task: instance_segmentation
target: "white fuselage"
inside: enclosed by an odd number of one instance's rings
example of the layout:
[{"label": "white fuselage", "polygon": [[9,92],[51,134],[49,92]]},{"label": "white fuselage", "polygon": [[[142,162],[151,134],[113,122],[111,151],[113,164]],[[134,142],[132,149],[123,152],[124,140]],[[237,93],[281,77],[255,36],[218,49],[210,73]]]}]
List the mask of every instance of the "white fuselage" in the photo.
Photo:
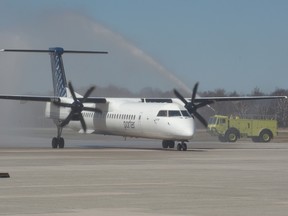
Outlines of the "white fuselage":
[{"label": "white fuselage", "polygon": [[[127,137],[139,137],[156,139],[181,141],[184,140],[190,140],[194,133],[194,119],[190,116],[182,105],[175,103],[150,103],[142,102],[138,99],[109,98],[107,103],[103,104],[85,104],[86,107],[96,107],[102,109],[102,113],[103,114],[85,111],[81,111],[87,126],[87,133],[91,133],[109,135],[115,135]],[[70,112],[70,108],[62,108],[56,107],[49,102],[46,107],[46,117],[49,117],[53,119],[65,119]],[[83,133],[80,121],[72,121],[66,126]]]}]

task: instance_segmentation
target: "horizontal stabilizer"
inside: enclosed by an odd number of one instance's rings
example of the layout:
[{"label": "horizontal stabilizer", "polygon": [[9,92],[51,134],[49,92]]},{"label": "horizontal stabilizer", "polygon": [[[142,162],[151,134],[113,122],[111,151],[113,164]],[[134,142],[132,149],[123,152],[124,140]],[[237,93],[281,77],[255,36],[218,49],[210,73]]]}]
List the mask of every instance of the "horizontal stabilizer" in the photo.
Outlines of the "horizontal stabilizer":
[{"label": "horizontal stabilizer", "polygon": [[60,49],[62,53],[66,53],[81,54],[108,54],[108,52],[106,51],[89,51],[71,50],[65,50],[61,48],[52,48],[47,50],[29,49],[0,49],[1,52],[25,52],[42,53],[51,53],[55,52],[55,50],[59,51]]}]

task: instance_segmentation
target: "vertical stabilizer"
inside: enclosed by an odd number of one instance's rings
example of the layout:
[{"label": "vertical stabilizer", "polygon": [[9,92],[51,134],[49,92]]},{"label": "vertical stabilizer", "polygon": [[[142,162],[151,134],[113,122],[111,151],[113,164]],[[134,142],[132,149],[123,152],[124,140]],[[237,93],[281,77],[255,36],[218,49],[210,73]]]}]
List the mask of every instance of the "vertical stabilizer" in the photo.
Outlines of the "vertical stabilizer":
[{"label": "vertical stabilizer", "polygon": [[67,95],[66,86],[67,88],[67,82],[64,67],[62,57],[63,52],[64,54],[64,49],[62,48],[57,47],[55,48],[49,48],[50,53],[49,51],[51,61],[52,77],[53,82],[54,96],[62,97],[66,97]]},{"label": "vertical stabilizer", "polygon": [[62,54],[64,53],[85,54],[108,54],[108,52],[106,51],[88,51],[66,50],[62,49],[64,48],[59,47],[55,47],[53,48],[49,48],[49,50],[21,49],[0,49],[0,52],[16,52],[37,53],[49,53],[51,61],[52,77],[54,93],[54,96],[61,97],[67,97],[67,96],[71,97],[71,93],[67,91],[68,87],[62,58]]}]

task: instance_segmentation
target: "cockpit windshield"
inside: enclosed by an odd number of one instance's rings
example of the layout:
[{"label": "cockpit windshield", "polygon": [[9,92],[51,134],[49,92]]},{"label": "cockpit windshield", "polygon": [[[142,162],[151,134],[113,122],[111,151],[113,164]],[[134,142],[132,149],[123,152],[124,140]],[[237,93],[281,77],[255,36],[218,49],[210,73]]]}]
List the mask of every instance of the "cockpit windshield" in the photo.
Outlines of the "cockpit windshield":
[{"label": "cockpit windshield", "polygon": [[170,117],[174,117],[181,116],[180,110],[169,110],[168,113],[169,118]]},{"label": "cockpit windshield", "polygon": [[157,115],[157,117],[183,117],[181,116],[186,117],[191,117],[189,113],[188,114],[187,110],[160,110]]},{"label": "cockpit windshield", "polygon": [[160,117],[167,117],[167,110],[161,110],[159,111],[157,116]]}]

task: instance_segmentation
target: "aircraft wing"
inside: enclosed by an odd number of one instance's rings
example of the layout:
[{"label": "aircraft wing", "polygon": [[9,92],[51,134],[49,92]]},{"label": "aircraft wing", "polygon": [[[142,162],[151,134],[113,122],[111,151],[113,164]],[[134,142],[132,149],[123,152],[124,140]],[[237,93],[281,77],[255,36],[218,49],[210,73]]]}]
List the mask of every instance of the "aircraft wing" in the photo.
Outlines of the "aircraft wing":
[{"label": "aircraft wing", "polygon": [[[195,98],[195,103],[208,103],[208,104],[216,102],[231,101],[255,100],[276,99],[287,99],[287,96],[246,96],[242,97],[199,97]],[[0,99],[13,100],[26,101],[47,102],[59,102],[61,101],[61,97],[51,96],[42,96],[22,95],[0,95]],[[107,99],[103,97],[88,97],[85,101],[85,103],[107,103]],[[163,99],[145,99],[148,100],[153,100],[153,102],[164,102]],[[188,101],[192,100],[188,98],[184,98]],[[168,99],[166,99],[170,101],[172,98]],[[80,100],[81,102],[81,98],[77,98]]]},{"label": "aircraft wing", "polygon": [[24,95],[0,95],[0,99],[12,100],[27,101],[31,101],[48,102],[53,102],[60,101],[60,99],[59,97],[49,96],[40,96]]},{"label": "aircraft wing", "polygon": [[[236,101],[253,100],[257,100],[274,99],[287,99],[287,96],[247,96],[241,97],[241,96],[239,97],[203,97],[195,98],[195,103],[209,102],[209,103],[225,101]],[[188,99],[189,101],[192,99]]]},{"label": "aircraft wing", "polygon": [[[41,96],[23,95],[0,95],[0,99],[13,100],[24,101],[28,101],[45,102],[59,102],[61,101],[61,97],[51,96]],[[85,100],[85,103],[107,103],[106,98],[98,97],[90,97]],[[78,99],[81,100],[81,98]]]}]

